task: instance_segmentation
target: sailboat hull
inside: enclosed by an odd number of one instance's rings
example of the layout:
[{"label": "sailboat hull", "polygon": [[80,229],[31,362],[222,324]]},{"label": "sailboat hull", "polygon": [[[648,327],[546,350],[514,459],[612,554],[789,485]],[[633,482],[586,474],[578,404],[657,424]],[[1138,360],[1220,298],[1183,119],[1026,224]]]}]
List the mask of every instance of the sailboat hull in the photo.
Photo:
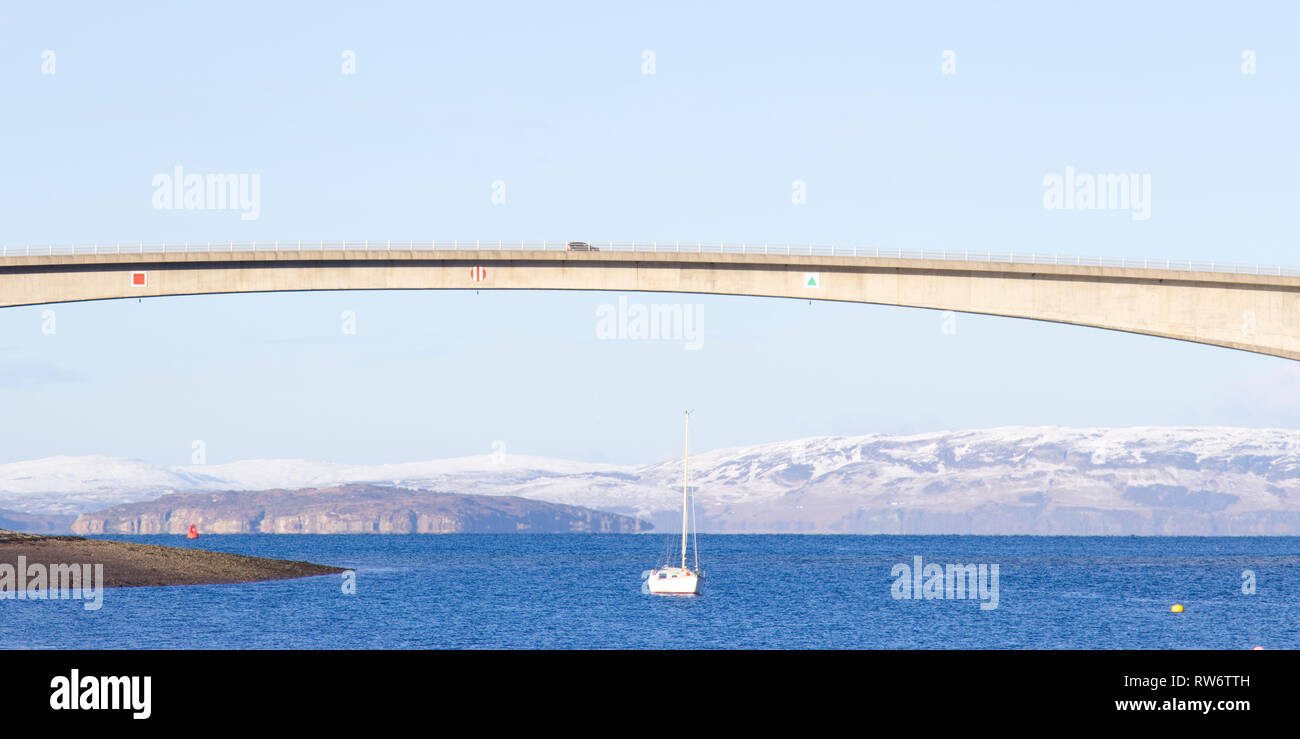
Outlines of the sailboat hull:
[{"label": "sailboat hull", "polygon": [[696,573],[681,570],[677,568],[667,568],[665,569],[652,571],[647,581],[650,593],[664,595],[698,595],[700,591],[701,576]]},{"label": "sailboat hull", "polygon": [[698,570],[698,544],[696,551],[695,564],[697,571],[693,571],[687,567],[687,551],[689,531],[689,515],[691,511],[689,493],[689,432],[690,412],[686,411],[683,461],[682,507],[681,566],[676,566],[666,563],[664,567],[651,571],[642,591],[659,595],[697,595],[700,591],[700,582],[704,574]]}]

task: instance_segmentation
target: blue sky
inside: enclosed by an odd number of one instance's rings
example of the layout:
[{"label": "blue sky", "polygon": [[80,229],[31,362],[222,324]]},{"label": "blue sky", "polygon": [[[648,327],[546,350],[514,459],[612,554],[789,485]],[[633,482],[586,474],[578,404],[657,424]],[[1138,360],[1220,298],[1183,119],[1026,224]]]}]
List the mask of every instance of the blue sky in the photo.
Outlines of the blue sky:
[{"label": "blue sky", "polygon": [[[1048,8],[1041,4],[568,4],[136,3],[125,9],[91,3],[0,3],[0,244],[281,239],[462,239],[731,240],[1190,258],[1297,265],[1299,15],[1292,4],[1096,3]],[[678,454],[681,409],[694,407],[696,449],[815,435],[926,431],[1014,424],[1295,426],[1300,420],[1300,376],[1286,360],[1100,330],[964,315],[946,335],[935,311],[728,297],[629,296],[629,301],[702,304],[705,346],[597,339],[596,310],[618,294],[429,292],[205,296],[0,310],[0,462],[62,454],[106,454],[188,464],[194,439],[206,442],[208,462],[279,456],[370,463],[489,453],[498,439],[509,452],[620,462],[652,461]],[[151,178],[180,164],[189,172],[259,174],[260,218],[244,221],[233,211],[154,210]],[[1043,178],[1065,170],[1151,175],[1152,215],[1043,209]],[[791,203],[792,181],[806,182],[807,204]],[[356,314],[356,335],[340,331],[342,311]],[[943,51],[955,53],[956,74],[941,74]],[[492,204],[492,182],[505,182],[506,203]],[[356,74],[342,74],[343,52],[355,52]],[[44,51],[54,51],[55,74],[41,74]],[[1244,51],[1255,53],[1255,74],[1242,74]],[[654,52],[655,74],[643,74],[644,51]]]}]

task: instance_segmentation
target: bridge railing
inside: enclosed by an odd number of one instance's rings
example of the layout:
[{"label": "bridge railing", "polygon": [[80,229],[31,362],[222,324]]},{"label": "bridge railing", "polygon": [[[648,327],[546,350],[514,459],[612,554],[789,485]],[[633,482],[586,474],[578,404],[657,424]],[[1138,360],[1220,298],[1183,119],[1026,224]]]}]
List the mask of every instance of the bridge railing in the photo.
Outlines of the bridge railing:
[{"label": "bridge railing", "polygon": [[[1300,267],[1228,262],[1125,257],[1109,257],[982,250],[883,249],[874,247],[778,243],[745,243],[658,241],[607,242],[579,242],[594,251],[627,252],[663,252],[825,256],[1022,264],[1067,265],[1249,274],[1300,276]],[[500,251],[568,251],[572,242],[565,240],[520,241],[489,240],[279,240],[244,242],[190,242],[7,246],[0,249],[0,257],[18,256],[232,252],[428,251],[467,250]]]}]

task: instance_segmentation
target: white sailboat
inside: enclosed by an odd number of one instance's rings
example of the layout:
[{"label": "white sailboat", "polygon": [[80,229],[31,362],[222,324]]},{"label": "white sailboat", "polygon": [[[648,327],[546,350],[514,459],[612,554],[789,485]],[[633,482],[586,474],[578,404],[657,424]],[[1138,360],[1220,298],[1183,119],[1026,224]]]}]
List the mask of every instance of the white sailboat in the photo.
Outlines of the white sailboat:
[{"label": "white sailboat", "polygon": [[683,505],[681,555],[680,566],[673,566],[669,563],[648,573],[647,581],[648,591],[653,594],[670,595],[698,595],[704,574],[698,564],[698,542],[694,548],[694,569],[688,568],[686,560],[687,554],[688,524],[695,523],[687,516],[690,509],[688,457],[689,453],[689,411],[686,411],[686,422],[685,449],[683,460]]}]

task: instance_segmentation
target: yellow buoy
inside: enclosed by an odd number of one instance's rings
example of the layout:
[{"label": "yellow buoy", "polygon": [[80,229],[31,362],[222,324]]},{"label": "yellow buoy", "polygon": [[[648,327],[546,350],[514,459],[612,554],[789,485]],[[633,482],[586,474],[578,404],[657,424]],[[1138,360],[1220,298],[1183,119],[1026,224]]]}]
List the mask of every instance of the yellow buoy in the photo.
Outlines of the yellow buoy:
[{"label": "yellow buoy", "polygon": [[1171,606],[1171,612],[1176,613],[1183,613],[1184,609],[1183,605],[1179,604],[1175,604]]}]

